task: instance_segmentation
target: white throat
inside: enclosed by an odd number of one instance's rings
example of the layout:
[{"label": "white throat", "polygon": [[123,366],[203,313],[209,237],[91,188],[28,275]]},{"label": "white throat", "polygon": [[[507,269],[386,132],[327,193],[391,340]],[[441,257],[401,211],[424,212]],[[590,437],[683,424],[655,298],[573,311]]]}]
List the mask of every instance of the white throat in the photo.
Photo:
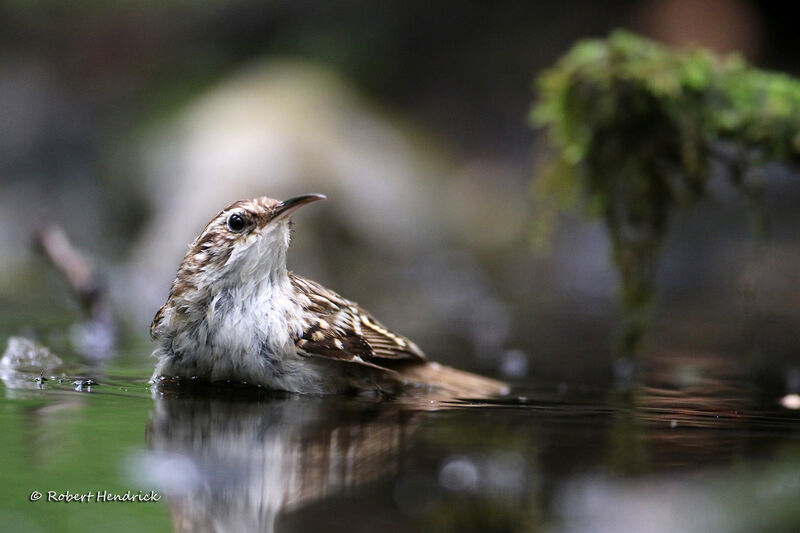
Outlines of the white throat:
[{"label": "white throat", "polygon": [[290,230],[287,221],[280,221],[268,225],[262,229],[249,235],[234,248],[225,266],[227,272],[223,281],[226,286],[232,288],[260,285],[264,282],[278,285],[289,284],[286,260],[290,237]]}]

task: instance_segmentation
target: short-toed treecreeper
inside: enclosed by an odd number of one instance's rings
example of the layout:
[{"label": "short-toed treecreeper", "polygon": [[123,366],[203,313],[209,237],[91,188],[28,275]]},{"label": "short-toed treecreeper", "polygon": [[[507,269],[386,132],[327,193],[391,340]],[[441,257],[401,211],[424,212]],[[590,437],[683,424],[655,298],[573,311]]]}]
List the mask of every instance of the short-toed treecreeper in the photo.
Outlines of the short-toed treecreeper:
[{"label": "short-toed treecreeper", "polygon": [[294,392],[318,394],[373,391],[393,394],[409,388],[429,389],[457,397],[487,397],[505,394],[509,389],[505,383],[430,362],[416,344],[384,326],[362,307],[317,283],[287,270],[286,261],[291,236],[290,217],[299,207],[326,198],[318,194],[307,194],[284,201],[263,197],[236,202],[218,213],[190,246],[173,282],[167,302],[157,313],[149,331],[158,344],[153,354],[159,359],[152,379],[177,378],[208,382],[229,381]]}]

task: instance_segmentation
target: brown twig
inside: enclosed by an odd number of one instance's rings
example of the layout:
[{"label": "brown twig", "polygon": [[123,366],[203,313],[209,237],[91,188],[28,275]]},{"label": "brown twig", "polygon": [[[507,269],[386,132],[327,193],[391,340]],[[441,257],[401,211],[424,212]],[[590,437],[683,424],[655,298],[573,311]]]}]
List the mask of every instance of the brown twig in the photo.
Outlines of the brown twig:
[{"label": "brown twig", "polygon": [[84,335],[79,350],[93,357],[106,357],[116,342],[117,325],[112,312],[106,288],[92,263],[85,253],[73,245],[62,227],[55,225],[47,225],[39,228],[35,233],[33,239],[35,246],[65,278],[71,290],[87,317],[84,327]]}]

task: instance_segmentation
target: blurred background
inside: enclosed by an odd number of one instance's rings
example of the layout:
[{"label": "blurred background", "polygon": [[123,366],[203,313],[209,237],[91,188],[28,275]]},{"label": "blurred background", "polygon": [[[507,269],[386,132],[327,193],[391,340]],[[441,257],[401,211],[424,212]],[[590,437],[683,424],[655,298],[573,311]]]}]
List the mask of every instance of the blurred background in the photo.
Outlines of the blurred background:
[{"label": "blurred background", "polygon": [[[710,197],[676,216],[660,267],[658,306],[641,356],[641,380],[624,390],[615,379],[625,375],[611,347],[620,323],[617,280],[604,227],[577,214],[562,216],[547,249],[534,250],[535,183],[543,136],[528,124],[536,77],[580,39],[602,37],[621,27],[677,47],[698,44],[722,53],[739,52],[756,67],[800,75],[800,47],[794,14],[775,3],[740,0],[659,0],[528,2],[428,1],[84,0],[80,2],[0,0],[0,348],[22,360],[34,353],[42,372],[19,374],[0,362],[0,468],[8,480],[0,485],[1,523],[17,531],[158,530],[206,530],[230,516],[235,530],[268,530],[278,512],[281,531],[629,531],[798,532],[800,367],[800,184],[796,169],[772,164],[766,175],[767,239],[756,237],[746,203],[722,174],[712,177]],[[222,207],[242,198],[265,195],[280,199],[307,192],[326,193],[328,200],[298,212],[289,267],[361,303],[386,325],[412,338],[435,360],[503,378],[515,384],[514,395],[494,405],[401,404],[340,398],[282,397],[240,402],[234,395],[159,397],[147,384],[153,365],[147,326],[164,300],[187,245]],[[60,225],[104,281],[120,340],[96,334],[65,279],[32,244],[39,227]],[[51,505],[27,501],[31,490],[125,490],[156,487],[168,496],[161,505]],[[68,373],[45,374],[47,359],[15,336],[36,338],[65,360]],[[83,374],[81,355],[117,358],[109,370]],[[291,491],[308,488],[301,508]],[[107,309],[95,307],[95,323],[104,323]],[[62,360],[46,351],[55,368]]]},{"label": "blurred background", "polygon": [[[70,351],[69,328],[81,315],[63,280],[31,246],[33,232],[44,223],[58,223],[93,260],[107,282],[130,359],[150,365],[146,326],[164,299],[187,245],[219,209],[240,198],[264,195],[280,198],[307,192],[327,193],[329,201],[299,213],[289,267],[361,303],[389,326],[415,339],[432,358],[523,382],[549,378],[613,379],[611,340],[618,321],[616,274],[610,264],[604,229],[577,216],[563,220],[546,254],[532,253],[530,228],[537,134],[527,123],[536,73],[549,66],[578,39],[605,36],[614,28],[627,28],[675,46],[700,44],[721,52],[739,52],[758,67],[798,74],[800,49],[792,19],[778,5],[735,0],[676,0],[529,2],[206,1],[0,2],[0,295],[0,333],[36,335],[59,352]],[[648,354],[706,361],[753,374],[787,389],[800,389],[797,352],[800,320],[798,180],[792,170],[775,166],[767,181],[767,211],[772,231],[766,243],[753,238],[741,200],[721,182],[713,185],[715,198],[678,217],[660,275],[661,303],[648,343]]]}]

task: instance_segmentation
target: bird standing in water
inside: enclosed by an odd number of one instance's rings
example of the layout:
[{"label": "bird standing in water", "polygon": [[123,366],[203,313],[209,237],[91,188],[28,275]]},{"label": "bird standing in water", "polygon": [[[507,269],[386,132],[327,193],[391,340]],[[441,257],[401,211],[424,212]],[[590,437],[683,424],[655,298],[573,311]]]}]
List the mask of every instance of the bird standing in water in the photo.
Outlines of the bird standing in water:
[{"label": "bird standing in water", "polygon": [[158,344],[154,354],[158,359],[153,381],[165,378],[239,382],[299,393],[324,394],[371,391],[391,394],[412,388],[431,389],[457,397],[490,397],[508,393],[507,384],[428,361],[415,343],[383,326],[365,309],[317,283],[287,271],[286,258],[290,242],[290,217],[299,207],[326,198],[321,194],[306,194],[282,202],[265,197],[236,202],[217,214],[190,246],[173,282],[167,302],[157,313],[149,331]]}]

